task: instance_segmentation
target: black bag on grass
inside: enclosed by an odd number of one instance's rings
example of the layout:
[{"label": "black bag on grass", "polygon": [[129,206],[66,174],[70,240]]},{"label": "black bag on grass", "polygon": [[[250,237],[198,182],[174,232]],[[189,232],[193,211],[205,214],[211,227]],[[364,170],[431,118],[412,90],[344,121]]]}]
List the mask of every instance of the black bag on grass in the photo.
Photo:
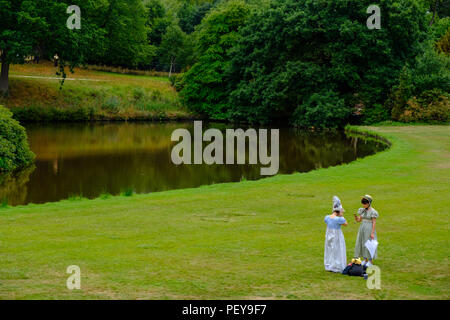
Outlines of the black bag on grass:
[{"label": "black bag on grass", "polygon": [[359,264],[355,264],[353,263],[348,270],[348,275],[353,276],[359,276],[363,277],[365,272],[365,266],[363,266]]}]

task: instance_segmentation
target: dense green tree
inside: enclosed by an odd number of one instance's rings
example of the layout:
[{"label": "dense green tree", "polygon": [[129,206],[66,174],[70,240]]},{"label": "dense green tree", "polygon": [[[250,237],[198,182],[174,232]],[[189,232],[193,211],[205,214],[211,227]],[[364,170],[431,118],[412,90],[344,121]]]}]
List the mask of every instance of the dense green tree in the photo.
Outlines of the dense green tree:
[{"label": "dense green tree", "polygon": [[445,34],[436,42],[436,50],[441,53],[443,53],[449,56],[450,56],[450,27]]},{"label": "dense green tree", "polygon": [[432,12],[432,16],[430,20],[430,26],[433,25],[433,24],[438,16],[443,17],[447,17],[449,14],[448,9],[449,11],[450,5],[450,1],[446,0],[424,0],[427,5],[429,8],[430,12]]},{"label": "dense green tree", "polygon": [[[37,49],[43,54],[50,56],[57,53],[60,58],[61,72],[65,75],[63,67],[67,64],[72,67],[84,61],[89,51],[96,47],[103,36],[103,33],[90,18],[89,15],[82,15],[82,28],[71,30],[67,28],[66,22],[69,17],[66,10],[70,4],[68,1],[42,0],[31,1],[19,0],[0,0],[0,46],[2,67],[0,83],[0,91],[4,93],[8,92],[9,87],[8,83],[9,67],[10,63],[23,63],[27,56],[36,54]],[[89,11],[91,7],[91,2],[87,0],[79,0],[79,6]]]},{"label": "dense green tree", "polygon": [[237,85],[231,91],[231,98],[229,102],[231,118],[242,121],[265,122],[281,119],[289,119],[298,124],[315,125],[310,121],[305,121],[301,118],[310,107],[322,106],[326,107],[331,105],[316,98],[318,93],[329,91],[328,97],[335,96],[339,105],[344,102],[345,108],[338,107],[332,112],[321,112],[325,118],[316,117],[316,121],[331,122],[337,116],[334,112],[342,112],[347,115],[357,107],[367,109],[377,103],[383,104],[391,87],[397,82],[399,73],[406,61],[415,57],[418,42],[424,39],[426,27],[425,16],[425,7],[415,0],[382,0],[378,2],[382,15],[382,25],[380,30],[369,30],[365,24],[369,16],[366,11],[372,1],[350,0],[307,0],[303,1],[285,0],[274,0],[268,10],[259,11],[249,19],[247,24],[242,30],[240,39],[234,49],[230,71],[230,83]]},{"label": "dense green tree", "polygon": [[[8,93],[9,89],[9,65],[12,63],[23,63],[24,57],[32,51],[34,40],[28,35],[32,30],[32,26],[27,22],[31,20],[31,18],[29,14],[21,8],[23,1],[10,1],[0,0],[0,44],[1,62],[2,64],[0,82],[0,93]],[[19,19],[19,15],[24,17]]]},{"label": "dense green tree", "polygon": [[185,103],[195,111],[200,113],[205,114],[214,119],[224,119],[226,115],[227,97],[225,73],[228,67],[229,61],[228,51],[236,44],[239,35],[238,32],[240,27],[243,26],[249,14],[249,7],[242,1],[231,1],[220,6],[206,16],[199,27],[198,34],[198,44],[197,53],[199,57],[197,63],[185,73],[183,81],[183,87],[181,94]]},{"label": "dense green tree", "polygon": [[196,26],[200,24],[205,15],[213,8],[216,1],[201,3],[202,4],[190,3],[189,1],[185,1],[177,13],[177,16],[179,20],[179,24],[181,28],[185,33],[189,34],[194,31]]},{"label": "dense green tree", "polygon": [[147,17],[146,24],[148,28],[148,40],[151,45],[159,46],[161,44],[162,38],[171,22],[170,18],[167,16],[167,12],[160,0],[150,0],[146,5],[148,12]]},{"label": "dense green tree", "polygon": [[169,65],[169,78],[173,71],[178,60],[181,60],[189,54],[186,51],[186,43],[187,39],[185,34],[177,24],[172,24],[167,28],[167,32],[163,36],[161,44],[159,48],[159,54],[161,61]]},{"label": "dense green tree", "polygon": [[148,30],[146,26],[147,17],[142,0],[109,0],[109,6],[105,18],[106,23],[105,28],[107,32],[107,52],[103,58],[103,62],[110,65],[115,65],[129,67],[137,67],[142,64],[144,64],[153,59],[156,50],[149,45],[147,39]]},{"label": "dense green tree", "polygon": [[441,18],[450,17],[450,1],[446,0],[439,6],[439,12],[438,10],[439,15]]}]

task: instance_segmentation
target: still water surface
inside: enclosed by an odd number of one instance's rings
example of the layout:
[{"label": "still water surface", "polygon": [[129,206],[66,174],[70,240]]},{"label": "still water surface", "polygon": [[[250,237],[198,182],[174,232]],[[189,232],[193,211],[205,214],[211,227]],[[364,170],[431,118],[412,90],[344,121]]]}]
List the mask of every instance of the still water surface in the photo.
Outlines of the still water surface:
[{"label": "still water surface", "polygon": [[[42,125],[28,125],[27,130],[31,149],[36,155],[36,160],[33,166],[14,174],[0,177],[0,200],[5,198],[10,205],[51,202],[75,196],[94,198],[103,193],[118,194],[122,192],[132,190],[137,193],[146,193],[173,189],[186,188],[215,183],[258,179],[262,178],[259,165],[174,165],[171,160],[171,149],[176,143],[169,140],[174,129],[187,128],[193,136],[193,122],[188,123],[105,123]],[[280,128],[280,162],[279,173],[284,174],[303,172],[350,162],[358,158],[373,154],[384,149],[384,144],[348,137],[342,132],[315,133],[288,128]],[[230,125],[204,123],[203,130],[212,127],[225,131]]]}]

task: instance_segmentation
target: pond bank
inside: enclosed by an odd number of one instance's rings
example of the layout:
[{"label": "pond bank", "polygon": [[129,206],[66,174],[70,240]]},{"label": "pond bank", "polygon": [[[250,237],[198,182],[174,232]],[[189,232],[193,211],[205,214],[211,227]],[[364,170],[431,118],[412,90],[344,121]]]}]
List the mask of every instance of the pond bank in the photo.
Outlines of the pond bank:
[{"label": "pond bank", "polygon": [[92,121],[101,120],[190,120],[199,118],[181,105],[177,93],[166,77],[161,77],[138,75],[130,75],[97,71],[76,68],[74,74],[68,73],[68,78],[61,89],[60,80],[55,77],[56,68],[48,62],[37,64],[11,65],[10,92],[9,97],[0,97],[0,103],[11,109],[16,119],[22,122]]},{"label": "pond bank", "polygon": [[[91,298],[114,299],[246,299],[263,298],[286,299],[327,299],[338,296],[343,299],[448,299],[449,260],[442,258],[436,264],[436,257],[448,256],[448,218],[443,200],[449,192],[450,131],[448,126],[404,126],[400,127],[372,127],[362,128],[392,141],[390,150],[343,165],[301,174],[281,175],[256,181],[246,181],[127,197],[123,196],[91,200],[69,200],[41,205],[31,205],[0,210],[1,255],[9,258],[2,262],[0,294],[1,299],[78,299]],[[374,198],[374,206],[381,215],[376,224],[380,245],[377,263],[381,270],[382,290],[368,290],[363,279],[323,272],[323,238],[325,230],[323,217],[330,212],[331,198],[335,194],[341,198],[349,221],[357,208],[362,194],[371,194]],[[65,286],[67,265],[80,265],[82,279],[82,291],[68,291]],[[358,225],[351,222],[344,232],[347,243],[347,256],[351,258]]]}]

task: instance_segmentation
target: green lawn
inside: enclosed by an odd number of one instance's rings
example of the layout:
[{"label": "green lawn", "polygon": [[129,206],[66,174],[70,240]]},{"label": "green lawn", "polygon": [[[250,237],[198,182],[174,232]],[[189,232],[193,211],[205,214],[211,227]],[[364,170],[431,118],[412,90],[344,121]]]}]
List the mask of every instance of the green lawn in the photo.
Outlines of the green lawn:
[{"label": "green lawn", "polygon": [[[57,203],[0,209],[0,299],[84,299],[89,298],[112,299],[228,299],[449,299],[450,272],[449,267],[449,197],[450,131],[448,126],[364,127],[388,139],[394,144],[389,150],[349,164],[303,174],[283,175],[256,181],[223,184],[144,195],[91,200],[68,200]],[[325,272],[323,268],[324,216],[330,213],[332,195],[339,195],[350,219],[359,206],[360,196],[368,193],[374,197],[374,207],[381,213],[376,227],[380,244],[377,264],[381,269],[381,290],[368,290],[364,279]],[[66,289],[66,268],[70,265],[81,266],[81,291]],[[358,225],[351,221],[345,231],[348,258],[352,257]]]}]

